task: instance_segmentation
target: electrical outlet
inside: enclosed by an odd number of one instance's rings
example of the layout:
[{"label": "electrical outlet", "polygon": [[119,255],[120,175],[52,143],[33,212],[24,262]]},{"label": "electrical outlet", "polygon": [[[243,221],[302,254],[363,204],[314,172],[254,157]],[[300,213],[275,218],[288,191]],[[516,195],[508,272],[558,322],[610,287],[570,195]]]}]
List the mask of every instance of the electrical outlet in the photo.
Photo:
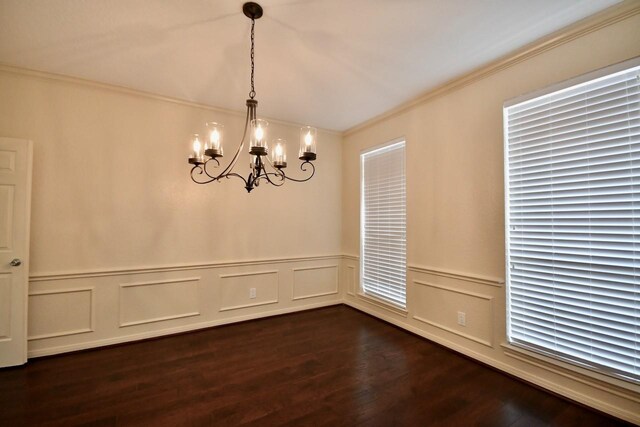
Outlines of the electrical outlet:
[{"label": "electrical outlet", "polygon": [[250,288],[249,297],[251,299],[257,298],[256,297],[256,288]]},{"label": "electrical outlet", "polygon": [[457,314],[457,323],[462,326],[466,326],[466,313],[464,312],[458,311]]}]

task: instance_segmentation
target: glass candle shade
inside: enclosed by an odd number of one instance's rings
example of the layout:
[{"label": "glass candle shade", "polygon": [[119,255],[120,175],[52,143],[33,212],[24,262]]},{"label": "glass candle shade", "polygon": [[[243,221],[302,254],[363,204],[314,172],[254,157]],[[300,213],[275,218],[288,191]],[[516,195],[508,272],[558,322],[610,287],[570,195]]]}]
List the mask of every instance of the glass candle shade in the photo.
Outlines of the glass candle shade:
[{"label": "glass candle shade", "polygon": [[279,168],[283,168],[287,166],[286,159],[286,140],[282,139],[276,139],[272,142],[271,155],[271,161],[274,167]]},{"label": "glass candle shade", "polygon": [[206,130],[206,138],[204,148],[204,154],[208,156],[213,158],[218,157],[222,157],[223,153],[222,143],[223,139],[223,125],[215,122],[209,122],[205,124]]},{"label": "glass candle shade", "polygon": [[269,124],[266,120],[258,119],[251,120],[250,135],[250,153],[254,155],[259,155],[259,156],[267,154],[267,129]]},{"label": "glass candle shade", "polygon": [[199,135],[198,134],[194,134],[191,139],[191,152],[189,158],[189,163],[194,164],[199,164],[204,163],[204,148]]},{"label": "glass candle shade", "polygon": [[301,160],[310,161],[316,159],[316,151],[317,129],[309,126],[305,126],[300,129],[300,144],[299,157]]}]

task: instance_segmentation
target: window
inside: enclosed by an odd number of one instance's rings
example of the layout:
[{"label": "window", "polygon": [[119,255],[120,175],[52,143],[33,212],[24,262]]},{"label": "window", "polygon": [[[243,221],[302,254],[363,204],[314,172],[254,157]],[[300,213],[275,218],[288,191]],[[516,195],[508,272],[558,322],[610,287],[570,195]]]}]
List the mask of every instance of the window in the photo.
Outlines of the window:
[{"label": "window", "polygon": [[505,160],[508,309],[508,339],[512,344],[635,382],[640,378],[640,61],[635,60],[585,76],[547,93],[505,104]]},{"label": "window", "polygon": [[405,167],[405,141],[390,144],[361,154],[361,283],[364,294],[376,297],[402,307],[406,307],[406,190]]}]

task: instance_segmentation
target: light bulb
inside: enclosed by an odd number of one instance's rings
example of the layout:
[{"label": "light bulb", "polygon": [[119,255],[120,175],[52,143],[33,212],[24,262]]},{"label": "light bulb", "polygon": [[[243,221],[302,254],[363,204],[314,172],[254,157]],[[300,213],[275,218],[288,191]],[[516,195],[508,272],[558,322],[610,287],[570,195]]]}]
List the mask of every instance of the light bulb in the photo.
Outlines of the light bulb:
[{"label": "light bulb", "polygon": [[201,149],[201,144],[198,138],[196,137],[193,142],[193,147],[194,153],[199,154],[199,153]]},{"label": "light bulb", "polygon": [[283,152],[283,149],[281,144],[277,144],[275,148],[276,156],[282,156]]},{"label": "light bulb", "polygon": [[255,131],[255,137],[257,141],[261,141],[262,140],[264,136],[264,132],[261,126],[258,126]]},{"label": "light bulb", "polygon": [[306,134],[305,139],[305,145],[307,148],[311,145],[312,141],[312,136],[310,135],[310,131]]},{"label": "light bulb", "polygon": [[214,129],[211,133],[210,138],[211,142],[217,146],[220,140],[220,132],[216,129]]}]

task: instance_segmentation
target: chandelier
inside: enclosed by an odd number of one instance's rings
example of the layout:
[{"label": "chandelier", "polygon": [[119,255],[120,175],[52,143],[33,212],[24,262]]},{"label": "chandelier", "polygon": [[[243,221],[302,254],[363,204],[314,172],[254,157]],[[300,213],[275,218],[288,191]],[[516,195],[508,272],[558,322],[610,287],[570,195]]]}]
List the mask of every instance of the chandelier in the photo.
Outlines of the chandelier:
[{"label": "chandelier", "polygon": [[[316,149],[317,129],[306,125],[300,129],[299,161],[301,160],[300,168],[308,177],[299,179],[287,176],[284,170],[287,166],[286,140],[276,138],[269,145],[267,140],[269,123],[265,120],[257,118],[257,103],[254,82],[254,34],[255,20],[263,16],[263,9],[258,3],[248,2],[243,5],[243,14],[251,19],[251,48],[250,52],[251,70],[251,87],[246,104],[247,110],[242,138],[235,153],[226,167],[222,168],[219,159],[223,157],[223,125],[215,122],[205,123],[205,130],[203,134],[193,134],[191,142],[192,151],[187,162],[193,166],[191,170],[191,179],[198,184],[205,184],[233,177],[241,179],[245,183],[245,188],[249,193],[263,181],[274,186],[282,186],[286,180],[305,182],[312,178],[315,173],[315,167],[312,162],[316,159]],[[251,157],[249,174],[245,177],[233,171],[243,149],[247,138],[247,131],[249,131],[249,153]],[[212,169],[222,169],[216,174]]]}]

